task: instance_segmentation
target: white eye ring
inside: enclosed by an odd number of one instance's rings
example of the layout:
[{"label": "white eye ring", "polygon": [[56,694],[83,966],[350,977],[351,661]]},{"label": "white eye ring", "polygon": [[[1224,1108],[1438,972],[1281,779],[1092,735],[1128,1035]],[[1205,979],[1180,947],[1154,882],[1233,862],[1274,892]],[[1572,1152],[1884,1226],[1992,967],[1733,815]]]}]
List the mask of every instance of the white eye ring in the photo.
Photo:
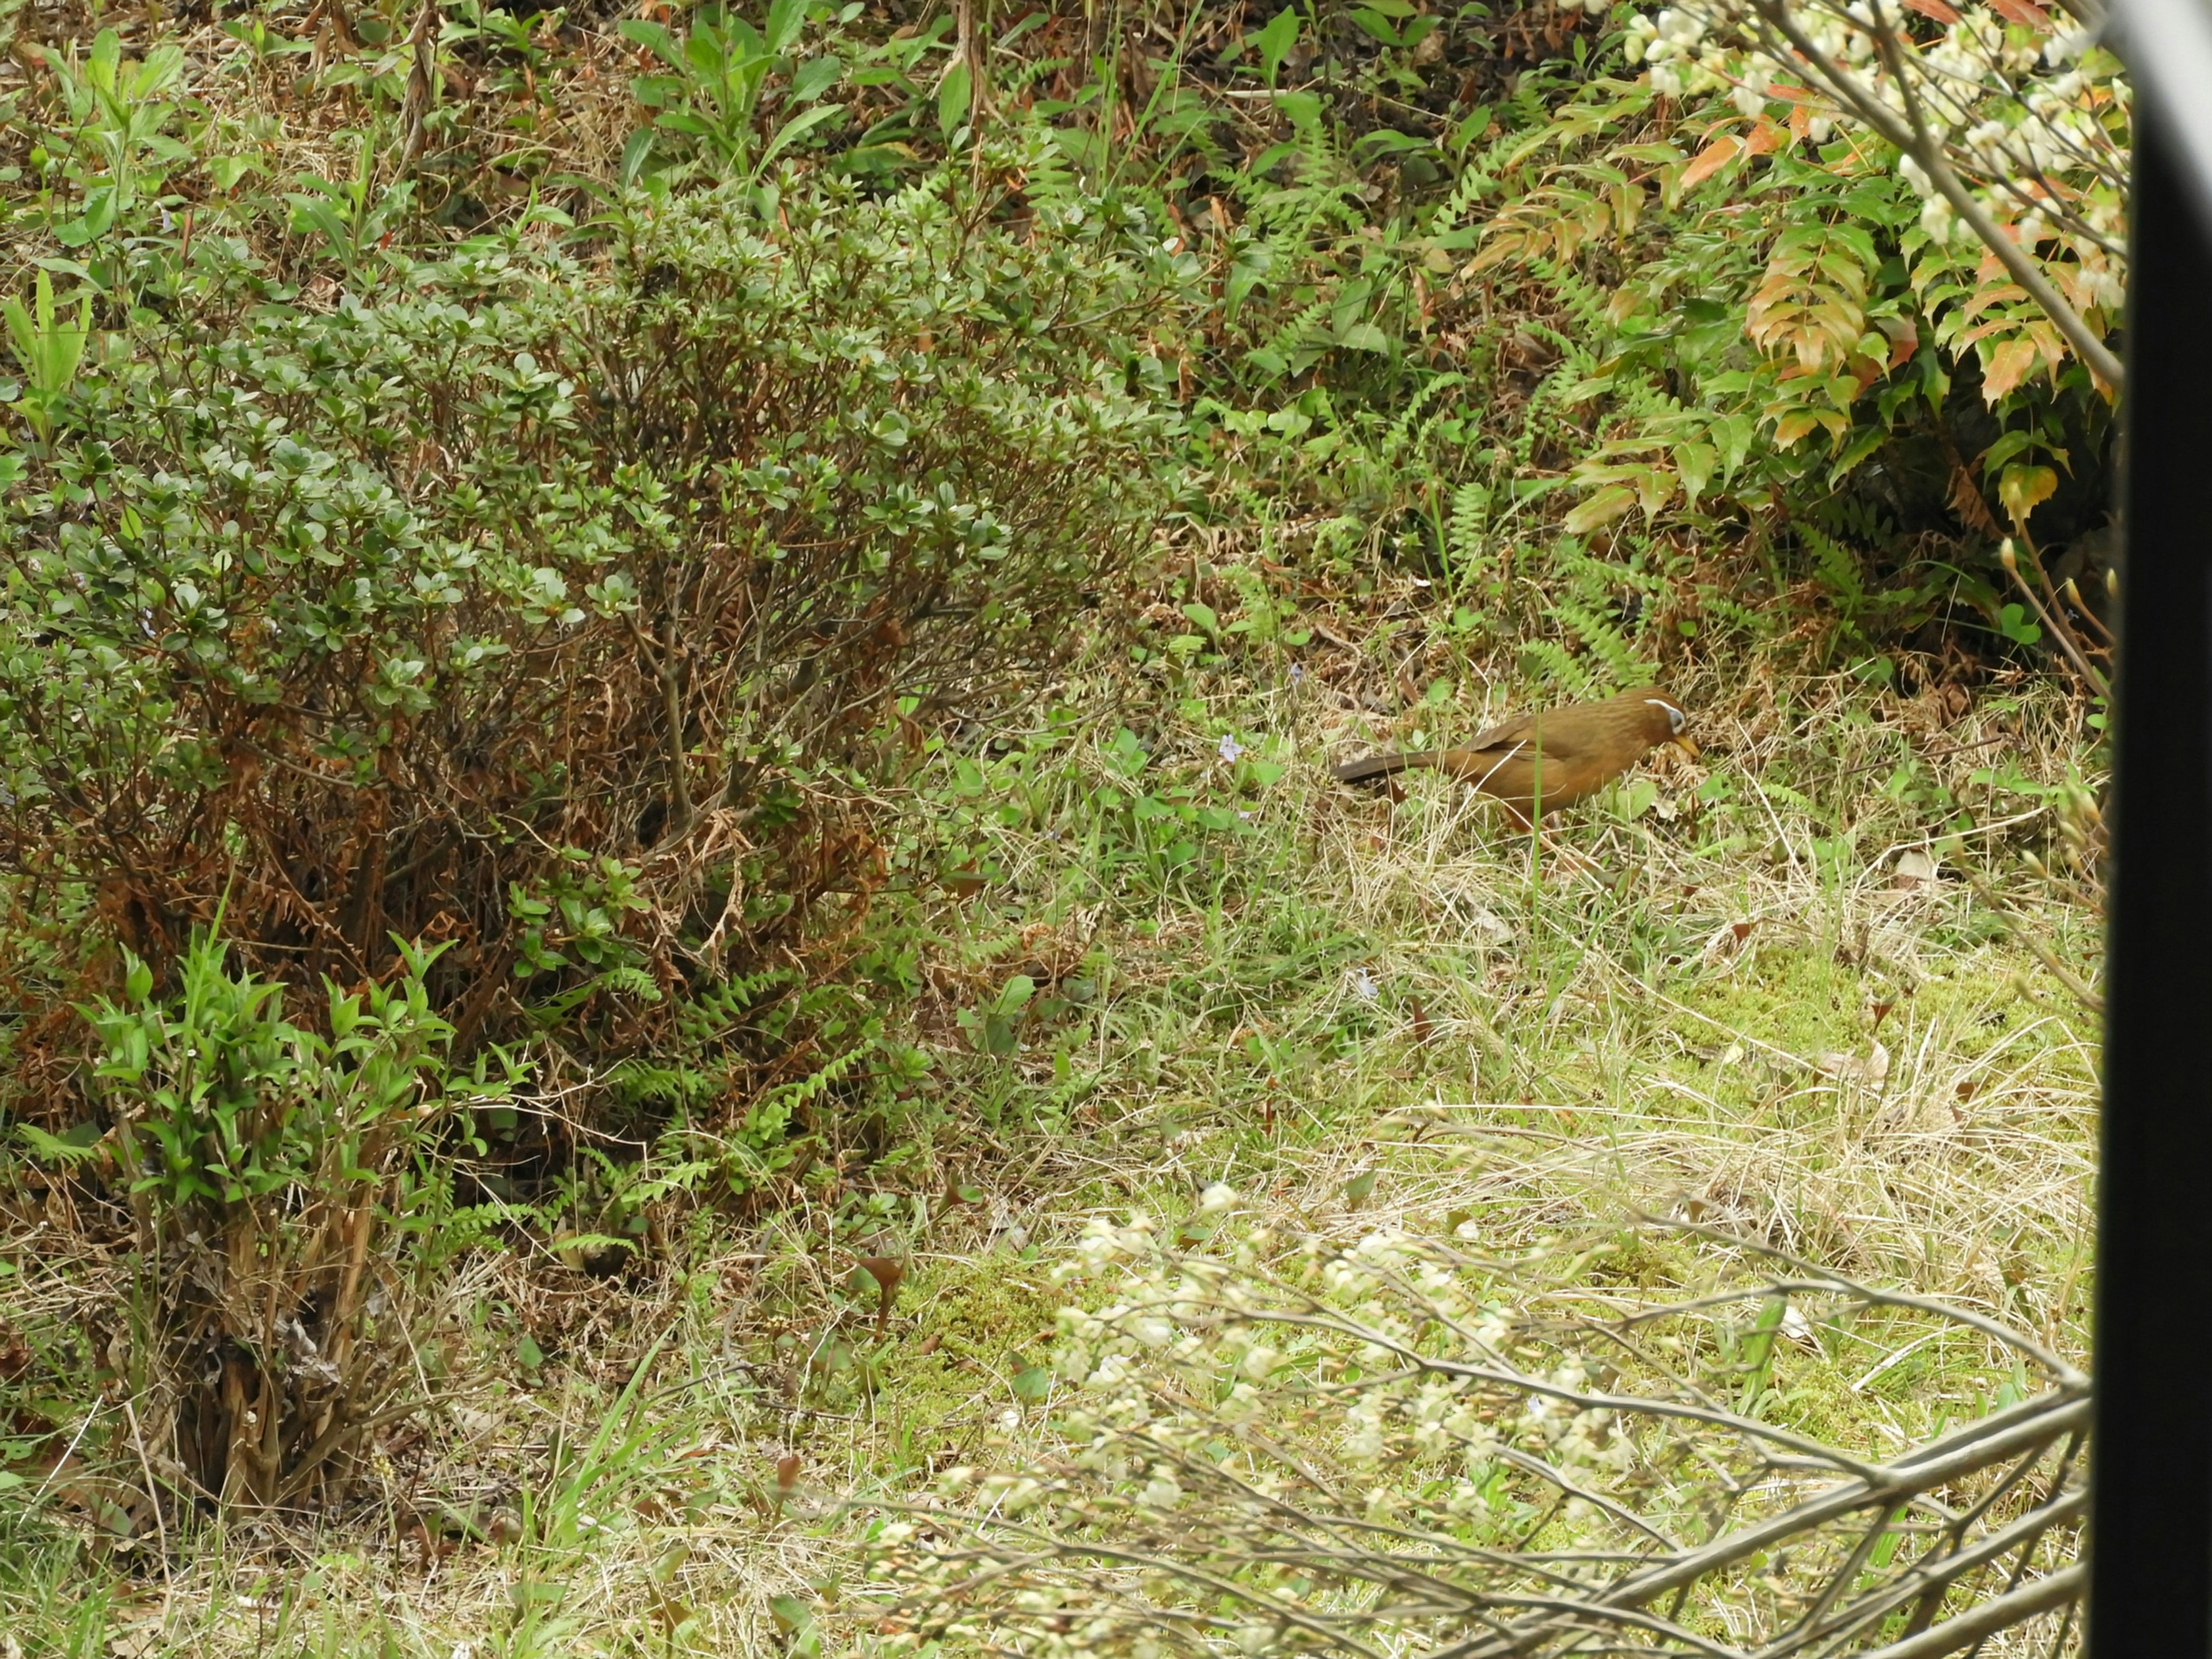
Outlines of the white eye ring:
[{"label": "white eye ring", "polygon": [[1648,705],[1659,707],[1666,710],[1669,718],[1670,733],[1679,736],[1685,724],[1685,716],[1682,712],[1673,705],[1657,698],[1644,699]]}]

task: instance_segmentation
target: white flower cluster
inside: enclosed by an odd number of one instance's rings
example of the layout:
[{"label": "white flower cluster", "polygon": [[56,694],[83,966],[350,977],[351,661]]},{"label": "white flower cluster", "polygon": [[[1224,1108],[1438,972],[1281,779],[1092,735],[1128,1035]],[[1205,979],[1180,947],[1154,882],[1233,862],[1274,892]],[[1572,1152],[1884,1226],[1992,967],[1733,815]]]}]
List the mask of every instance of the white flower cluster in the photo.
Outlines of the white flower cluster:
[{"label": "white flower cluster", "polygon": [[[1054,1371],[1069,1389],[1059,1418],[1077,1468],[1102,1481],[1134,1511],[1157,1517],[1184,1515],[1210,1466],[1189,1461],[1247,1424],[1268,1442],[1359,1472],[1362,1512],[1375,1521],[1425,1508],[1462,1522],[1486,1510],[1486,1491],[1508,1445],[1559,1467],[1617,1474],[1630,1466],[1631,1438],[1613,1428],[1608,1413],[1559,1397],[1585,1386],[1586,1362],[1564,1352],[1533,1393],[1513,1382],[1522,1316],[1492,1294],[1452,1249],[1387,1227],[1345,1243],[1310,1237],[1285,1249],[1263,1228],[1235,1224],[1236,1194],[1219,1185],[1201,1194],[1200,1212],[1221,1221],[1200,1249],[1181,1250],[1168,1240],[1189,1236],[1142,1215],[1091,1221],[1059,1277],[1095,1302],[1062,1309]],[[975,1485],[999,1514],[1047,1501],[1048,1490],[1014,1480]],[[1299,1484],[1291,1472],[1232,1453],[1245,1488],[1276,1493]],[[1460,1333],[1442,1358],[1459,1362],[1448,1370],[1423,1364],[1438,1328]],[[962,1470],[946,1481],[948,1493],[977,1480]]]},{"label": "white flower cluster", "polygon": [[[1323,1629],[1374,1637],[1376,1595],[1401,1583],[1411,1555],[1425,1575],[1503,1607],[1605,1589],[1608,1573],[1685,1521],[1702,1539],[1709,1510],[1758,1526],[1829,1482],[1801,1437],[1713,1406],[1741,1388],[1741,1349],[1716,1333],[1742,1330],[1781,1291],[1753,1277],[1717,1296],[1705,1265],[1692,1266],[1677,1303],[1645,1304],[1612,1279],[1593,1288],[1586,1268],[1608,1241],[1486,1255],[1480,1222],[1455,1226],[1451,1237],[1381,1227],[1362,1237],[1276,1237],[1238,1221],[1235,1194],[1221,1188],[1200,1200],[1212,1229],[1133,1218],[1093,1221],[1072,1255],[1049,1431],[1060,1445],[1002,1474],[961,1468],[939,1476],[936,1497],[878,1528],[869,1575],[900,1598],[857,1652],[915,1653],[933,1642],[1060,1659],[1124,1659],[1288,1651]],[[1382,1626],[1393,1651],[1434,1648],[1446,1634],[1416,1614]],[[1725,1569],[1698,1606],[1735,1610],[1742,1583]],[[1806,1315],[1787,1303],[1782,1328],[1810,1331]],[[1863,1306],[1864,1294],[1839,1285],[1834,1308]],[[1520,1553],[1540,1528],[1545,1553]]]}]

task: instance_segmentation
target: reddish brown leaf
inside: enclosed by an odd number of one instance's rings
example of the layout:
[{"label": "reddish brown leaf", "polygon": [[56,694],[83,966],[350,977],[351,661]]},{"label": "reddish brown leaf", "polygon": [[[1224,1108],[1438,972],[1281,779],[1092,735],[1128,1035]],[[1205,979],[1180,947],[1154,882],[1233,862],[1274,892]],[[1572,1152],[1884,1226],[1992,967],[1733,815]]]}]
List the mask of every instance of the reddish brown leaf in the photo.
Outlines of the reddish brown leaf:
[{"label": "reddish brown leaf", "polygon": [[1754,155],[1769,153],[1784,146],[1789,140],[1788,130],[1771,119],[1763,118],[1753,126],[1744,140],[1743,149],[1747,154]]},{"label": "reddish brown leaf", "polygon": [[880,1291],[875,1329],[879,1336],[884,1330],[906,1270],[903,1263],[895,1259],[879,1255],[871,1255],[860,1258],[860,1264],[878,1284]]}]

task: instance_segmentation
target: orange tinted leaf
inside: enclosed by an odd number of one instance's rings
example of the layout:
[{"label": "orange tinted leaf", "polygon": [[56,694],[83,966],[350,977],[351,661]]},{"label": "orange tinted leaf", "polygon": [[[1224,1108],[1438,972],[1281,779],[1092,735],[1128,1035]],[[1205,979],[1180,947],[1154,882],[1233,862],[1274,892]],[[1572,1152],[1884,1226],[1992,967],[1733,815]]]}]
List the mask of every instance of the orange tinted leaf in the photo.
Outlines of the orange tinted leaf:
[{"label": "orange tinted leaf", "polygon": [[1990,8],[2008,21],[2033,27],[2040,32],[2047,32],[2051,27],[2050,15],[2033,0],[1990,0]]},{"label": "orange tinted leaf", "polygon": [[2039,354],[2035,341],[2025,337],[2015,337],[2000,343],[1991,354],[1984,375],[1984,390],[1985,400],[1992,404],[2015,389],[2035,368]]},{"label": "orange tinted leaf", "polygon": [[1746,153],[1754,155],[1769,153],[1782,147],[1788,140],[1788,130],[1769,118],[1761,118],[1753,126],[1743,142]]},{"label": "orange tinted leaf", "polygon": [[1564,527],[1569,534],[1581,534],[1606,525],[1620,517],[1637,505],[1637,492],[1622,484],[1613,484],[1601,490],[1571,511],[1564,520]]},{"label": "orange tinted leaf", "polygon": [[1715,137],[1702,149],[1684,170],[1680,179],[1680,187],[1686,191],[1711,177],[1735,156],[1742,148],[1741,143],[1731,135],[1723,134]]},{"label": "orange tinted leaf", "polygon": [[1775,439],[1778,447],[1787,448],[1814,429],[1819,423],[1814,413],[1800,410],[1781,416],[1776,422]]},{"label": "orange tinted leaf", "polygon": [[1919,343],[1917,325],[1909,319],[1887,319],[1882,326],[1891,340],[1887,368],[1893,372],[1911,360],[1917,351]]}]

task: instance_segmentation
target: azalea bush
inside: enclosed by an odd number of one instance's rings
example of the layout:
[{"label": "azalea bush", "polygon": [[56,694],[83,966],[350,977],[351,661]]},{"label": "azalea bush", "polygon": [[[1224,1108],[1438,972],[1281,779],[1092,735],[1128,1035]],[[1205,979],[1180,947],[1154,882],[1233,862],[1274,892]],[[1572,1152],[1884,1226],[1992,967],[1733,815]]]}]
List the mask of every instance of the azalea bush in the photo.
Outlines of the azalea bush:
[{"label": "azalea bush", "polygon": [[107,330],[1,461],[14,481],[0,534],[8,645],[0,653],[0,869],[50,891],[88,884],[115,936],[149,961],[169,960],[224,897],[235,948],[260,970],[301,984],[382,975],[398,936],[447,945],[428,981],[459,1042],[558,1024],[580,1048],[626,1050],[672,988],[742,969],[769,939],[801,937],[825,894],[864,892],[877,870],[865,790],[899,769],[943,713],[987,710],[1066,652],[1071,620],[1146,540],[1154,502],[1128,481],[1164,472],[1174,418],[1127,383],[1115,321],[1154,311],[1173,274],[1115,221],[1080,212],[1015,237],[952,186],[876,204],[830,187],[765,221],[734,191],[625,206],[577,246],[485,238],[436,259],[382,257],[329,307],[271,292],[246,243],[204,237],[169,321]]},{"label": "azalea bush", "polygon": [[135,1494],[138,1527],[210,1502],[234,1509],[312,1504],[348,1488],[362,1437],[420,1405],[410,1322],[419,1298],[416,1269],[443,1265],[433,1239],[451,1198],[434,1152],[442,1133],[506,1100],[517,1073],[506,1057],[483,1054],[468,1073],[446,1064],[453,1028],[430,1009],[423,976],[432,954],[403,946],[399,974],[357,994],[329,985],[321,1020],[297,1024],[284,1017],[281,985],[228,967],[225,944],[211,929],[191,940],[178,965],[175,997],[157,994],[152,969],[130,958],[121,995],[85,1010],[96,1035],[94,1092],[112,1126],[95,1150],[28,1132],[26,1143],[64,1162],[95,1165],[109,1201],[131,1216],[136,1245],[130,1307],[116,1310],[106,1344],[145,1445],[158,1452],[161,1478]]}]

